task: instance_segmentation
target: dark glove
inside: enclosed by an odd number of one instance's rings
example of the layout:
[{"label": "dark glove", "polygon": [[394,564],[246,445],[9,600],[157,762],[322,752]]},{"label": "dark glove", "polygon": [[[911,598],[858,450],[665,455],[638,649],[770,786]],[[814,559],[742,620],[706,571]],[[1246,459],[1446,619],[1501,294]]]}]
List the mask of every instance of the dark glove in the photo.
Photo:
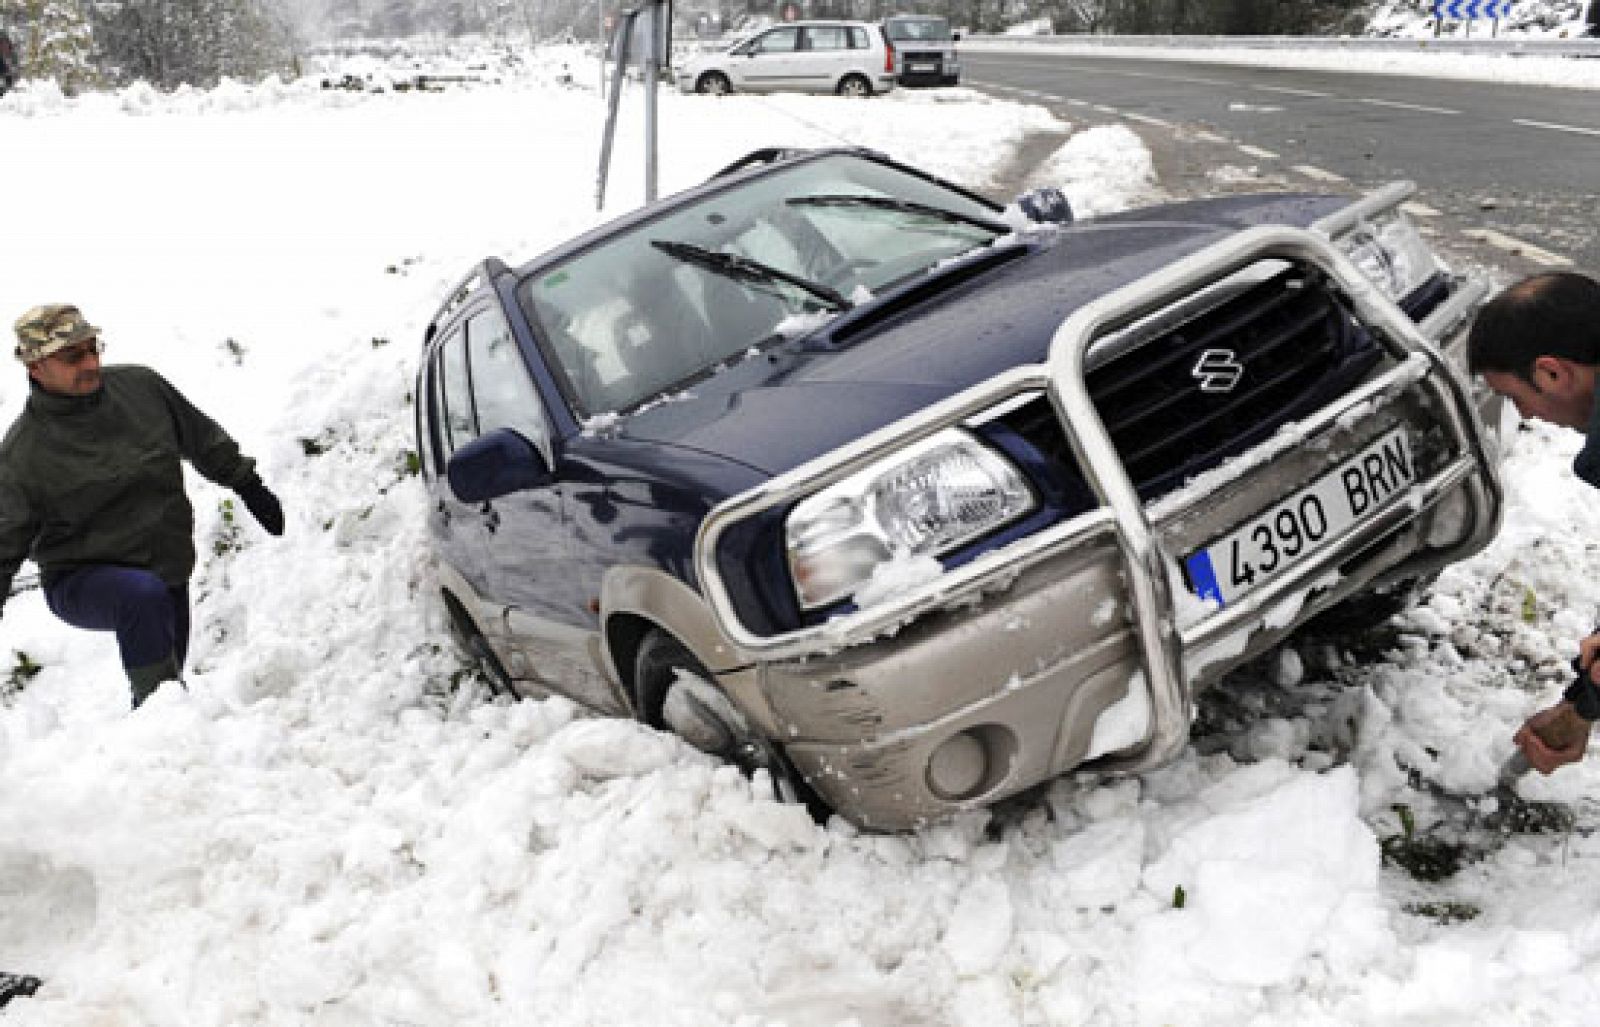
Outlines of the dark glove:
[{"label": "dark glove", "polygon": [[250,512],[263,529],[273,536],[280,536],[283,532],[285,523],[282,505],[276,496],[261,482],[258,480],[239,489],[238,494]]}]

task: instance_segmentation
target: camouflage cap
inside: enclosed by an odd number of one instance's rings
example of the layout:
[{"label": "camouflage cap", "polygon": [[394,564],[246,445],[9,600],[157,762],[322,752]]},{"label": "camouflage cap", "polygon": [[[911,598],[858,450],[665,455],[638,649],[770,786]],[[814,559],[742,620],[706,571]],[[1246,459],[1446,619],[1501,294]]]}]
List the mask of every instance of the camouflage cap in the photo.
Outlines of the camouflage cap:
[{"label": "camouflage cap", "polygon": [[98,337],[100,329],[86,322],[77,307],[66,304],[47,304],[31,308],[14,323],[18,342],[14,355],[23,363],[31,364],[69,346]]}]

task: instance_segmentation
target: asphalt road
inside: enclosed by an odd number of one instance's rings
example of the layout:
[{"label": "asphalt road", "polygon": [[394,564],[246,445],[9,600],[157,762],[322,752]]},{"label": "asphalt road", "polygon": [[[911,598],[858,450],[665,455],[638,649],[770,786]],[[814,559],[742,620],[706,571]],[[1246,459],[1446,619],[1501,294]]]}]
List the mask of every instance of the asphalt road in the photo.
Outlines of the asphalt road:
[{"label": "asphalt road", "polygon": [[1122,121],[1139,133],[1155,154],[1163,186],[1178,195],[1198,195],[1226,189],[1313,186],[1334,191],[1361,191],[1401,177],[1421,187],[1415,212],[1450,249],[1470,253],[1513,274],[1568,264],[1600,273],[1600,94],[1590,91],[1380,75],[1251,67],[1119,57],[983,53],[963,50],[963,85],[1046,104],[1075,124]]}]

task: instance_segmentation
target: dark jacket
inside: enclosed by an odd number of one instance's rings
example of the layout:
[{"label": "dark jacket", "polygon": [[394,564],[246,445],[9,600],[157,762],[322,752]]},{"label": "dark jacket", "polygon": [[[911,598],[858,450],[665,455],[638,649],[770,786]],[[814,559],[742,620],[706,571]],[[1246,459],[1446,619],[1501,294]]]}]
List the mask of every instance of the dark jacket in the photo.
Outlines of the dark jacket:
[{"label": "dark jacket", "polygon": [[173,587],[186,584],[195,564],[193,511],[184,490],[181,460],[187,459],[203,477],[235,491],[258,481],[252,460],[242,455],[235,441],[156,372],[138,365],[104,367],[101,390],[81,397],[55,395],[33,385],[23,412],[0,445],[0,603],[20,563],[31,554],[47,584],[74,568],[88,564],[111,564],[149,569]]},{"label": "dark jacket", "polygon": [[1594,406],[1591,412],[1584,445],[1574,459],[1573,469],[1579,478],[1594,487],[1600,488],[1600,390],[1598,390]]}]

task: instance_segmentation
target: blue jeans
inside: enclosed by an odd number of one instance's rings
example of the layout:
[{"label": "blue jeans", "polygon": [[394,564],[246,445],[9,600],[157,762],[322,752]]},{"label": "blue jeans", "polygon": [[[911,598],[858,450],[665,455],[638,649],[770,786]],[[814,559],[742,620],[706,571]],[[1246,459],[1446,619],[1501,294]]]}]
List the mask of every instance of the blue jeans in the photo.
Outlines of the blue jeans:
[{"label": "blue jeans", "polygon": [[171,587],[151,572],[137,568],[108,565],[90,565],[70,572],[45,586],[46,604],[57,617],[74,627],[115,632],[124,669],[146,668],[170,659],[182,670],[191,629],[187,586]]}]

